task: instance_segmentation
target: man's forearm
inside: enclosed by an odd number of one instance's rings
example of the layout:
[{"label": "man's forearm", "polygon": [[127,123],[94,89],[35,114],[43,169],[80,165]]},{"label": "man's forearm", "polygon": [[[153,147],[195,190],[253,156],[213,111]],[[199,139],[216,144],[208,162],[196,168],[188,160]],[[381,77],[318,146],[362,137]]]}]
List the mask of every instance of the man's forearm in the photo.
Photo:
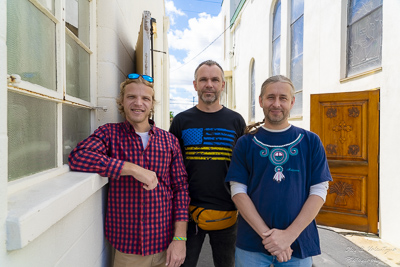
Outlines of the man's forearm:
[{"label": "man's forearm", "polygon": [[269,228],[264,221],[256,209],[252,201],[249,196],[245,193],[239,193],[234,195],[232,199],[238,209],[240,214],[261,238],[265,238],[261,234],[269,230]]},{"label": "man's forearm", "polygon": [[299,236],[304,229],[314,220],[324,203],[324,201],[320,196],[314,195],[310,195],[303,206],[299,214],[293,222],[286,230],[296,237],[295,239]]},{"label": "man's forearm", "polygon": [[187,235],[187,222],[185,221],[176,221],[174,224],[175,229],[174,230],[174,237],[186,237]]},{"label": "man's forearm", "polygon": [[298,237],[301,233],[314,219],[318,213],[324,202],[322,198],[316,195],[310,195],[303,206],[300,212],[296,218],[287,229],[277,229],[275,228],[268,231],[263,234],[264,237],[263,242],[264,247],[272,254],[275,255],[279,254],[288,249],[291,245]]}]

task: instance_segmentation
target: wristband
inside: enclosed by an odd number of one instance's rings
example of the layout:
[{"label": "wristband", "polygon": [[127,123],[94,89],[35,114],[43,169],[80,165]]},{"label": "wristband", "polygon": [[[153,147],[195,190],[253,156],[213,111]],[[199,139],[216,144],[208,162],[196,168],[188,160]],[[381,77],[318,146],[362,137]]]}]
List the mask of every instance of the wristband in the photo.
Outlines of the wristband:
[{"label": "wristband", "polygon": [[185,237],[175,237],[177,236],[173,237],[173,240],[178,241],[187,241],[187,238]]}]

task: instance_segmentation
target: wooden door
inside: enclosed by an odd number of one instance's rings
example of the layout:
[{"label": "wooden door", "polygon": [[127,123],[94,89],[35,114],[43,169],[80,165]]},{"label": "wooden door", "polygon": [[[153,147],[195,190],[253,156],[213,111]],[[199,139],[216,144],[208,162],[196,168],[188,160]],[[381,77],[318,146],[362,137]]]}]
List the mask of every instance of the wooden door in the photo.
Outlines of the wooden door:
[{"label": "wooden door", "polygon": [[379,89],[369,91],[323,94],[311,95],[311,130],[319,135],[324,146],[333,180],[330,184],[325,204],[317,217],[317,224],[378,234],[378,179],[379,127]]}]

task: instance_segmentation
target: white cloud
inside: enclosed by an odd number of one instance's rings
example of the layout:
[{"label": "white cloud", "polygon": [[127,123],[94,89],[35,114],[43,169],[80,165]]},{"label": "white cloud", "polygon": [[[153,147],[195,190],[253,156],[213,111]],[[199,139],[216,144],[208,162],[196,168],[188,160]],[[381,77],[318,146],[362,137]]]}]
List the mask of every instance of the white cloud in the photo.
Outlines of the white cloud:
[{"label": "white cloud", "polygon": [[[198,17],[189,19],[188,24],[188,28],[181,30],[170,30],[168,34],[168,40],[170,51],[170,98],[177,99],[183,95],[191,95],[186,98],[186,102],[192,100],[193,96],[198,96],[192,85],[195,68],[202,62],[209,59],[214,60],[221,64],[223,55],[223,36],[216,38],[221,35],[224,30],[222,26],[222,20],[220,16],[214,17],[205,13],[201,13]],[[188,108],[187,106],[179,111],[175,106],[170,105],[175,114]],[[177,55],[182,55],[182,51],[184,55],[179,58]]]},{"label": "white cloud", "polygon": [[173,1],[167,1],[169,0],[165,1],[165,11],[167,16],[169,16],[171,25],[174,25],[175,23],[175,18],[178,16],[185,16],[185,13],[179,9],[176,8]]}]

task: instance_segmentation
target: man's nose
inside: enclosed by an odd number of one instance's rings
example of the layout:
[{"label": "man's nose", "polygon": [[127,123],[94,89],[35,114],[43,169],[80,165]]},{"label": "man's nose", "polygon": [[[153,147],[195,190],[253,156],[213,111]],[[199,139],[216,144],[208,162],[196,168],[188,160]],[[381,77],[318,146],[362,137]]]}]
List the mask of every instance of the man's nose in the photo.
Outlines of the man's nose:
[{"label": "man's nose", "polygon": [[142,99],[138,98],[135,98],[133,102],[134,104],[140,106],[142,103],[143,102]]},{"label": "man's nose", "polygon": [[213,87],[212,80],[210,79],[208,79],[206,85],[208,87]]},{"label": "man's nose", "polygon": [[280,102],[279,98],[276,98],[273,103],[274,108],[275,107],[279,107],[280,106]]}]

